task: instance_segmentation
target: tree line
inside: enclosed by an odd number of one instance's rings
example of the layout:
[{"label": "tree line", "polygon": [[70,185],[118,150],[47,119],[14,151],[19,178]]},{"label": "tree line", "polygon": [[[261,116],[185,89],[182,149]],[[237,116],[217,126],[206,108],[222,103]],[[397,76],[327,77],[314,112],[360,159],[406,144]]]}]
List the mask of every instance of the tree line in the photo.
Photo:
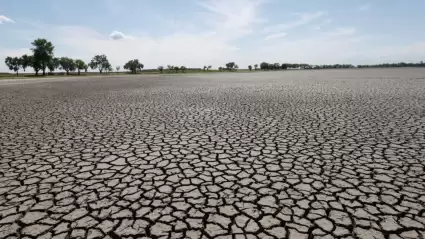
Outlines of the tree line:
[{"label": "tree line", "polygon": [[[298,69],[322,69],[341,68],[354,68],[354,66],[350,64],[344,64],[324,65],[313,65],[302,63],[281,63],[283,64],[277,63],[272,63],[262,62],[260,65],[256,64],[254,66],[254,70],[259,70],[257,69],[264,70],[277,70]],[[252,70],[253,68],[250,64],[247,69]]]},{"label": "tree line", "polygon": [[385,68],[392,67],[390,68],[397,67],[425,67],[425,63],[422,61],[418,63],[407,63],[403,62],[397,63],[387,63],[371,65],[359,65],[356,67],[361,68]]},{"label": "tree line", "polygon": [[[422,61],[418,63],[407,63],[403,62],[397,63],[387,63],[372,65],[359,65],[355,66],[351,64],[344,64],[322,65],[313,65],[302,63],[272,63],[262,62],[260,65],[256,64],[254,66],[254,70],[279,70],[284,69],[282,70],[291,69],[336,69],[359,68],[380,67],[384,68],[399,67],[425,67],[425,63]],[[248,69],[253,71],[253,66],[249,64]]]},{"label": "tree line", "polygon": [[[50,70],[48,74],[53,74],[54,71],[58,69],[65,71],[67,75],[71,72],[77,71],[79,76],[81,71],[87,72],[89,67],[93,70],[97,70],[101,73],[106,73],[114,71],[108,60],[106,55],[95,55],[90,62],[86,63],[80,59],[74,59],[67,57],[54,57],[54,51],[55,47],[51,42],[45,39],[36,39],[31,44],[32,55],[25,54],[20,57],[6,57],[5,63],[10,70],[14,71],[18,75],[21,69],[25,72],[28,67],[32,67],[37,76],[41,70],[42,75],[46,75],[46,70]],[[275,70],[298,69],[324,69],[355,68],[355,66],[350,64],[318,65],[313,65],[302,63],[273,63],[263,62],[261,63],[247,66],[249,70]],[[357,68],[382,67],[425,67],[425,65],[422,61],[419,63],[388,63],[373,65],[358,65]],[[170,73],[186,72],[188,70],[197,71],[201,71],[202,68],[189,68],[182,66],[167,65],[166,69],[162,66],[158,66],[157,70],[161,73],[166,70]],[[144,66],[138,59],[133,59],[126,63],[123,68],[134,74],[143,70]],[[218,67],[218,71],[229,71],[238,70],[239,66],[234,62],[229,62],[222,66]],[[210,71],[212,68],[211,64],[203,67],[203,71]],[[116,71],[120,71],[120,66],[116,66]]]},{"label": "tree line", "polygon": [[96,55],[87,65],[82,59],[74,59],[67,57],[54,57],[54,51],[55,47],[51,42],[44,39],[36,39],[31,43],[32,47],[31,50],[33,54],[29,55],[26,54],[20,57],[6,57],[5,63],[10,70],[14,71],[18,75],[21,69],[25,72],[28,67],[32,67],[37,76],[41,70],[43,76],[46,75],[46,70],[49,70],[49,73],[53,73],[57,69],[64,70],[67,75],[71,72],[77,71],[79,76],[81,71],[87,72],[88,68],[99,70],[100,73],[112,71],[112,67],[105,55]]}]

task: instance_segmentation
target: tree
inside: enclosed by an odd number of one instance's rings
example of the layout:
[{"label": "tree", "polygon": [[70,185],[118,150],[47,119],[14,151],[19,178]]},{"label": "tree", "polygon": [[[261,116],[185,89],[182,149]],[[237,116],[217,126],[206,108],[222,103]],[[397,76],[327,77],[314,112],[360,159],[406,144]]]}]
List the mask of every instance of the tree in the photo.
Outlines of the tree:
[{"label": "tree", "polygon": [[29,64],[30,64],[29,66],[33,68],[36,74],[36,76],[38,76],[38,72],[42,69],[41,63],[35,59],[36,58],[32,55],[30,55],[29,57],[28,55]]},{"label": "tree", "polygon": [[69,71],[75,71],[76,67],[76,63],[73,59],[66,57],[61,57],[59,60],[60,68],[61,70],[65,70],[67,75],[69,75]]},{"label": "tree", "polygon": [[88,65],[91,69],[98,69],[100,73],[101,73],[110,66],[108,59],[107,59],[106,55],[97,55],[93,57],[91,61]]},{"label": "tree", "polygon": [[235,64],[234,67],[235,70],[239,69],[239,66]]},{"label": "tree", "polygon": [[20,61],[21,66],[25,73],[27,67],[31,65],[30,58],[28,55],[25,54],[21,56]]},{"label": "tree", "polygon": [[83,60],[79,59],[77,59],[76,61],[75,59],[75,64],[78,71],[78,75],[80,75],[80,71],[86,68],[86,64]]},{"label": "tree", "polygon": [[223,67],[219,67],[219,69],[218,67],[219,71],[222,71]]},{"label": "tree", "polygon": [[185,66],[181,66],[180,69],[180,70],[184,73],[187,68]]},{"label": "tree", "polygon": [[117,74],[120,69],[120,66],[116,66],[116,68]]},{"label": "tree", "polygon": [[260,65],[260,69],[262,70],[266,70],[269,69],[269,64],[266,62],[262,62]]},{"label": "tree", "polygon": [[18,77],[18,72],[21,67],[21,63],[20,58],[16,57],[6,57],[5,60],[5,64],[8,66],[9,70],[13,70],[17,75]]},{"label": "tree", "polygon": [[60,64],[60,60],[59,58],[55,58],[55,57],[51,59],[48,64],[47,67],[51,73],[54,72],[55,69],[59,68]]},{"label": "tree", "polygon": [[106,73],[112,72],[113,70],[112,65],[108,62],[109,63],[105,63],[104,68]]},{"label": "tree", "polygon": [[167,65],[168,72],[172,72],[170,71],[174,69],[175,68],[171,65]]},{"label": "tree", "polygon": [[273,65],[273,69],[276,70],[280,69],[281,67],[282,66],[278,63],[274,63]]},{"label": "tree", "polygon": [[236,62],[230,62],[226,64],[226,68],[230,71],[234,68],[236,64],[234,63]]},{"label": "tree", "polygon": [[84,69],[86,73],[87,73],[89,66],[86,64]]},{"label": "tree", "polygon": [[33,58],[34,56],[33,62],[35,62],[41,69],[43,73],[43,75],[45,75],[45,71],[49,63],[55,54],[53,54],[54,48],[53,44],[45,39],[40,39],[40,38],[35,40],[31,43],[34,47],[30,49],[33,51]]},{"label": "tree", "polygon": [[284,63],[281,64],[281,69],[286,70],[288,68],[288,64]]},{"label": "tree", "polygon": [[136,59],[128,61],[124,66],[125,67],[123,68],[131,71],[131,73],[136,74],[137,72],[137,70],[139,70],[143,69],[143,64],[139,63],[139,60],[137,59]]},{"label": "tree", "polygon": [[210,64],[208,67],[208,70],[211,70],[212,66]]},{"label": "tree", "polygon": [[252,67],[253,66],[249,65],[248,68],[251,72],[252,71]]},{"label": "tree", "polygon": [[254,66],[256,71],[258,68],[258,64],[255,64]]},{"label": "tree", "polygon": [[164,73],[163,72],[164,67],[162,66],[158,66],[158,71],[159,69],[160,73]]},{"label": "tree", "polygon": [[174,69],[177,74],[180,68],[178,66],[174,66]]},{"label": "tree", "polygon": [[207,66],[204,66],[203,69],[205,72],[207,70]]}]

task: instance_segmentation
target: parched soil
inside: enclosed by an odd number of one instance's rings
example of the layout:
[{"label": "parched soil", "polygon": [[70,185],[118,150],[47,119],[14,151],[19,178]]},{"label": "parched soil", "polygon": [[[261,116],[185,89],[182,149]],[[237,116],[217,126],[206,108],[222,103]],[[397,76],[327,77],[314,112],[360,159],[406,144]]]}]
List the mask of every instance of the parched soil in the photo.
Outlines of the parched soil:
[{"label": "parched soil", "polygon": [[303,239],[318,238],[348,238],[374,239],[425,238],[425,69],[318,70],[250,73],[227,73],[89,78],[49,79],[25,81],[5,80],[0,82],[0,238],[277,238]]}]

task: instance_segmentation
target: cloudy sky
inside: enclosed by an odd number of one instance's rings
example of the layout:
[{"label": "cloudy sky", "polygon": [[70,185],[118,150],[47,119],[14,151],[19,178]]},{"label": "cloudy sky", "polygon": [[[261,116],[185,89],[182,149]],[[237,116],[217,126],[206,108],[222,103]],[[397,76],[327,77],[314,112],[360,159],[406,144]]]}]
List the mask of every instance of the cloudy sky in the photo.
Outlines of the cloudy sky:
[{"label": "cloudy sky", "polygon": [[[56,56],[68,56],[89,61],[94,54],[106,54],[113,66],[123,65],[128,59],[138,58],[148,68],[155,68],[160,65],[184,65],[188,67],[201,67],[205,65],[211,65],[215,68],[233,60],[242,68],[263,61],[274,62],[294,62],[316,64],[349,63],[355,64],[389,62],[417,62],[425,59],[425,16],[423,12],[425,1],[421,0],[402,1],[396,0],[364,0],[352,1],[330,0],[303,0],[297,1],[279,0],[89,0],[60,1],[56,0],[14,0],[0,2],[0,60],[7,56],[18,56],[29,52],[30,42],[36,38],[46,38],[54,43]],[[1,61],[0,71],[7,71],[6,67]]]}]

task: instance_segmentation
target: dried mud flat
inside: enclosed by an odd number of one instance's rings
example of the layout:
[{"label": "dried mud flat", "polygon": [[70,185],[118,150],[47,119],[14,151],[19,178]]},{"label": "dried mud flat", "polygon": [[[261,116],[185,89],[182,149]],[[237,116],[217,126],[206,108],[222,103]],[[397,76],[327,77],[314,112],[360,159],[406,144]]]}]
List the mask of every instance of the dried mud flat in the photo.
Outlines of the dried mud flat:
[{"label": "dried mud flat", "polygon": [[19,81],[0,81],[0,238],[214,238],[365,238],[369,239],[425,238],[425,69],[404,69],[330,70],[257,73],[230,73],[171,76],[142,76]]}]

